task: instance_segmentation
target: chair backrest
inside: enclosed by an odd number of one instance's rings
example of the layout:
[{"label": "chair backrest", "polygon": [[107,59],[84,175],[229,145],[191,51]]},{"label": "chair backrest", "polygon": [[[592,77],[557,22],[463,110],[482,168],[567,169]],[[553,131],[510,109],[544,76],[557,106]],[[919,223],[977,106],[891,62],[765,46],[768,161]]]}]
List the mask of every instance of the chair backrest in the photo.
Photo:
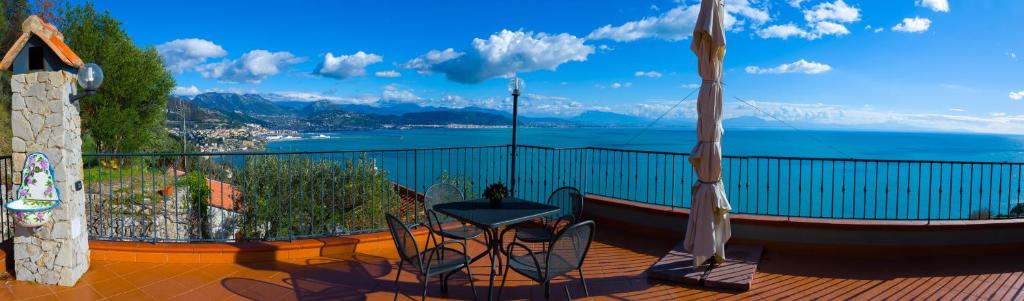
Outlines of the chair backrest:
[{"label": "chair backrest", "polygon": [[583,199],[583,194],[576,188],[567,186],[556,189],[547,200],[547,204],[561,208],[558,217],[571,216],[574,222],[578,221],[581,218],[582,214],[584,200]]},{"label": "chair backrest", "polygon": [[417,268],[421,267],[420,251],[417,243],[409,228],[396,217],[386,212],[386,219],[388,227],[396,246],[399,255],[402,259],[411,263]]},{"label": "chair backrest", "polygon": [[582,264],[590,247],[593,238],[596,225],[593,221],[588,220],[573,224],[558,234],[550,244],[549,251],[545,262],[549,265],[545,269],[547,273],[546,280],[579,268]]},{"label": "chair backrest", "polygon": [[443,183],[435,184],[428,188],[425,194],[424,205],[428,222],[428,226],[435,230],[440,230],[440,225],[453,220],[453,219],[445,215],[436,213],[432,211],[435,205],[447,203],[464,201],[464,196],[461,190],[454,185]]}]

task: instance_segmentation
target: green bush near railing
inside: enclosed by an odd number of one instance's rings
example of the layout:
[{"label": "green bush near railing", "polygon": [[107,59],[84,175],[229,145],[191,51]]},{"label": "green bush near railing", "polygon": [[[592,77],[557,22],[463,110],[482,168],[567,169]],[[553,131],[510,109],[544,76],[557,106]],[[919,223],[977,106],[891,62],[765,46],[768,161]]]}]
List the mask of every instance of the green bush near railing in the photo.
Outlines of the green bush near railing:
[{"label": "green bush near railing", "polygon": [[481,193],[475,190],[474,183],[470,177],[462,174],[455,175],[450,173],[447,171],[442,171],[441,175],[437,177],[438,182],[451,185],[459,188],[467,200],[479,198]]},{"label": "green bush near railing", "polygon": [[190,234],[193,239],[205,239],[211,237],[211,230],[209,208],[209,198],[211,197],[212,191],[204,174],[197,172],[190,172],[186,174],[184,181],[184,186],[188,187],[188,194],[186,203],[188,207],[189,225],[191,225]]},{"label": "green bush near railing", "polygon": [[240,223],[240,235],[246,239],[279,239],[308,236],[321,236],[327,233],[349,233],[384,228],[384,213],[399,214],[399,196],[393,183],[387,180],[387,172],[378,169],[372,161],[363,156],[341,162],[333,160],[314,160],[302,157],[261,156],[248,159],[235,177],[235,188],[242,194],[236,205],[242,219]]}]

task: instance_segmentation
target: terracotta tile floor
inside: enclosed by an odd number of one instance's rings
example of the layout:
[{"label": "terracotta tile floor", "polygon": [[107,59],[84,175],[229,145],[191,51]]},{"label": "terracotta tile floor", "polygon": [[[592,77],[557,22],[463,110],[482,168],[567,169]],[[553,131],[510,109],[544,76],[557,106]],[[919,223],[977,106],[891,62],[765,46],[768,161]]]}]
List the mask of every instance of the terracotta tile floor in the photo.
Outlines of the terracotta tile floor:
[{"label": "terracotta tile floor", "polygon": [[[1024,256],[1006,257],[981,256],[970,258],[857,259],[772,253],[770,249],[765,252],[751,291],[741,294],[648,281],[643,271],[676,242],[640,238],[606,230],[599,233],[585,264],[585,270],[592,296],[596,299],[625,300],[734,299],[774,300],[779,299],[843,299],[876,300],[883,299],[1024,300]],[[78,285],[72,288],[29,284],[10,280],[0,280],[0,300],[362,300],[389,300],[393,297],[396,260],[363,254],[337,258],[325,257],[277,262],[234,264],[151,264],[96,261]],[[510,276],[503,299],[543,299],[543,288],[519,276]],[[458,274],[450,281],[451,291],[445,296],[441,295],[434,277],[428,295],[432,298],[471,299],[472,295],[464,274]],[[577,278],[558,279],[552,287],[552,299],[565,300],[564,286],[568,283],[572,297],[579,298],[584,294]],[[412,273],[403,272],[399,286],[400,300],[418,299],[420,286]],[[473,271],[480,296],[486,295],[487,261],[474,263]],[[482,245],[474,244],[473,249],[482,250]]]}]

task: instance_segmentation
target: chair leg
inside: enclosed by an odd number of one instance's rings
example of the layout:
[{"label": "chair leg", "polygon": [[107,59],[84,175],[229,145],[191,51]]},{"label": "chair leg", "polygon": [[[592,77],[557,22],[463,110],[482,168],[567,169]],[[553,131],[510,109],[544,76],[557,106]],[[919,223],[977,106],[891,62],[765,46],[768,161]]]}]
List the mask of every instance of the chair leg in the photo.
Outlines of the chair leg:
[{"label": "chair leg", "polygon": [[501,282],[496,300],[500,300],[501,298],[502,293],[505,283],[506,278],[507,280],[509,265],[506,265],[504,275]]},{"label": "chair leg", "polygon": [[427,288],[428,290],[429,277],[425,276],[424,275],[423,286],[422,284],[423,288],[421,298],[421,300],[425,301],[426,300]]},{"label": "chair leg", "polygon": [[583,273],[582,268],[581,266],[578,270],[581,282],[582,282],[585,292],[586,296],[590,296],[588,287],[585,279]]},{"label": "chair leg", "polygon": [[394,283],[394,286],[395,292],[393,300],[397,300],[399,289],[398,285],[400,277],[401,272],[404,265],[404,259],[401,259],[397,269],[398,269]]},{"label": "chair leg", "polygon": [[448,275],[442,273],[439,277],[439,287],[442,294],[447,294],[447,287]]},{"label": "chair leg", "polygon": [[474,298],[474,300],[478,300],[478,296],[475,287],[474,280],[469,268],[469,263],[467,260],[466,265],[466,271],[468,279],[470,283]]},{"label": "chair leg", "polygon": [[545,281],[544,285],[545,295],[545,299],[548,300],[550,299],[550,280],[546,281]]},{"label": "chair leg", "polygon": [[567,284],[565,287],[564,285],[564,289],[566,296],[567,300],[571,300],[570,301],[572,300]]}]

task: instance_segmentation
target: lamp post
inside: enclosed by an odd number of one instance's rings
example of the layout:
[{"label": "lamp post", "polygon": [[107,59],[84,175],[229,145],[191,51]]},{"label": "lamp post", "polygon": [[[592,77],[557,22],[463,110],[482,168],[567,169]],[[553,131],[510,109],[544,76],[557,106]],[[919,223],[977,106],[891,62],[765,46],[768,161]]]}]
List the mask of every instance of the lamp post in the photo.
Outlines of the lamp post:
[{"label": "lamp post", "polygon": [[509,83],[509,91],[513,97],[512,131],[511,157],[510,176],[510,191],[513,196],[515,196],[516,188],[516,168],[517,146],[518,108],[518,98],[520,94],[520,90],[525,87],[525,83],[518,76],[514,75],[513,76]]},{"label": "lamp post", "polygon": [[69,101],[74,104],[83,98],[90,96],[95,95],[97,90],[102,83],[104,78],[102,70],[99,66],[93,63],[88,63],[83,65],[82,65],[78,71],[77,77],[78,83],[85,91],[83,92],[69,97]]}]

